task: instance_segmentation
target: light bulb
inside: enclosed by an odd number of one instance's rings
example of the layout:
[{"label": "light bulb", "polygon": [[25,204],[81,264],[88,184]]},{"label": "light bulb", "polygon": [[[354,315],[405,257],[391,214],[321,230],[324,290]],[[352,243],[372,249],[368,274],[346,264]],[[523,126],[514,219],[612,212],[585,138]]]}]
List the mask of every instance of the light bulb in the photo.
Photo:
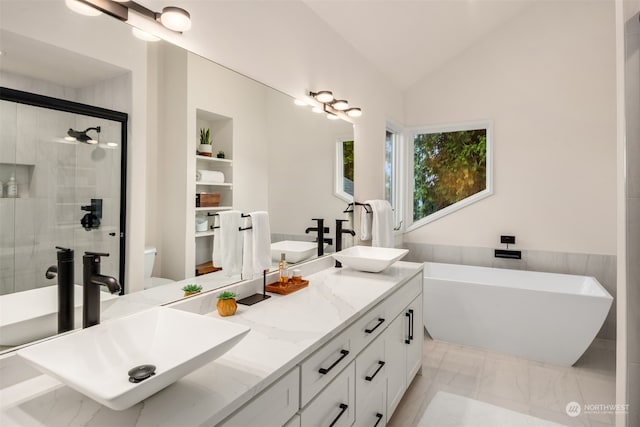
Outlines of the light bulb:
[{"label": "light bulb", "polygon": [[316,100],[323,103],[330,103],[334,99],[333,95],[331,91],[320,91],[315,94],[315,96]]},{"label": "light bulb", "polygon": [[185,10],[181,8],[170,6],[163,8],[163,10],[160,19],[161,23],[167,28],[174,31],[181,32],[189,30],[191,27],[191,21],[190,14]]},{"label": "light bulb", "polygon": [[65,0],[66,6],[71,10],[77,13],[87,16],[98,16],[103,13],[99,10],[93,7],[81,2],[77,0]]},{"label": "light bulb", "polygon": [[118,147],[118,144],[114,142],[108,142],[105,144],[109,147]]},{"label": "light bulb", "polygon": [[78,140],[74,137],[68,136],[66,136],[65,135],[64,140],[72,142]]},{"label": "light bulb", "polygon": [[350,117],[358,117],[362,116],[362,111],[360,108],[356,107],[352,108],[348,108],[350,109],[346,110],[346,114]]},{"label": "light bulb", "polygon": [[332,107],[337,110],[339,111],[343,111],[349,108],[349,105],[347,100],[336,100],[332,103]]}]

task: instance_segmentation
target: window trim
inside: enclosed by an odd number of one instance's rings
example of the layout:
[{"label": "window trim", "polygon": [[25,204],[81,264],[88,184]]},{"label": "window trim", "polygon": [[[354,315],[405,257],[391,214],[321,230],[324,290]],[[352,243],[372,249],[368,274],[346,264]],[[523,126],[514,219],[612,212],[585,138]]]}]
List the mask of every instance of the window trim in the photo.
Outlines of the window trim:
[{"label": "window trim", "polygon": [[[415,230],[437,220],[488,197],[493,194],[493,120],[482,120],[480,121],[474,121],[432,126],[424,126],[407,128],[405,134],[406,144],[408,149],[406,155],[406,190],[405,194],[406,206],[405,214],[406,232],[410,232]],[[468,197],[414,222],[413,218],[414,172],[414,135],[420,133],[428,133],[449,132],[471,130],[475,129],[486,129],[486,188],[480,192]]]},{"label": "window trim", "polygon": [[[386,124],[385,131],[393,134],[395,138],[394,143],[394,148],[392,154],[392,174],[393,192],[395,195],[395,206],[391,205],[393,209],[394,233],[399,234],[403,233],[406,227],[406,223],[404,218],[405,208],[405,175],[404,173],[406,160],[405,147],[406,130],[401,126],[393,121],[387,120]],[[383,181],[383,194],[385,194],[386,186]],[[383,164],[383,169],[386,163],[386,158]]]},{"label": "window trim", "polygon": [[334,169],[334,196],[348,203],[352,203],[354,201],[354,197],[344,191],[343,182],[344,177],[343,170],[343,162],[344,158],[343,147],[344,142],[349,141],[353,141],[355,151],[355,140],[353,136],[343,135],[336,138],[335,146]]}]

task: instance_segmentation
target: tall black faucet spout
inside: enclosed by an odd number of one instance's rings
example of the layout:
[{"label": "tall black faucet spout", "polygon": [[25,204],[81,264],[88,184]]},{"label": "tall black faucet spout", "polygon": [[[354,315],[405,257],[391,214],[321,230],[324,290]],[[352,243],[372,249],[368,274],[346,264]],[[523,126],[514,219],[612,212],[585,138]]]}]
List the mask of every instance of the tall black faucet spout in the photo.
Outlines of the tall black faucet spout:
[{"label": "tall black faucet spout", "polygon": [[83,328],[85,328],[96,325],[100,323],[100,286],[106,286],[112,294],[120,291],[120,285],[115,278],[100,274],[100,265],[102,256],[110,256],[106,253],[85,252],[83,259]]}]

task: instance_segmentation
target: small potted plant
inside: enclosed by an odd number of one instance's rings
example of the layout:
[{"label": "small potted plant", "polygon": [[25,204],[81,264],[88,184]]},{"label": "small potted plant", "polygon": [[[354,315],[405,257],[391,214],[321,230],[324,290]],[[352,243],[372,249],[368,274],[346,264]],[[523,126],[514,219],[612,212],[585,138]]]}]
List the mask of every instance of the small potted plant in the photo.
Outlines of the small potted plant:
[{"label": "small potted plant", "polygon": [[217,158],[223,159],[225,158],[225,154],[224,151],[220,150],[217,154]]},{"label": "small potted plant", "polygon": [[202,287],[198,285],[194,284],[189,284],[185,286],[181,289],[184,291],[184,296],[186,297],[199,293],[202,289]]},{"label": "small potted plant", "polygon": [[205,156],[212,157],[212,142],[210,129],[208,127],[207,129],[201,128],[200,131],[200,143],[198,151],[199,151],[201,155]]},{"label": "small potted plant", "polygon": [[226,291],[218,295],[218,299],[216,307],[219,314],[224,317],[234,315],[237,309],[236,299],[235,301],[236,294],[232,292]]}]

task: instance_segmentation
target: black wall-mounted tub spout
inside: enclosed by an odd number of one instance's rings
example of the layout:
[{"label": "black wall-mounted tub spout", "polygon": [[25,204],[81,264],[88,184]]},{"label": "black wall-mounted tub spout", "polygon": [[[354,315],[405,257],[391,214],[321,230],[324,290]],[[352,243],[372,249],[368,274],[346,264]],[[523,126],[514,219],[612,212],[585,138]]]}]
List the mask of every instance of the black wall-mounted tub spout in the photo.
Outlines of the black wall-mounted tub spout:
[{"label": "black wall-mounted tub spout", "polygon": [[111,294],[117,294],[120,290],[120,285],[116,279],[112,277],[100,274],[101,257],[110,255],[108,253],[86,252],[83,258],[83,328],[85,328],[96,325],[100,323],[100,290],[99,286],[106,286]]},{"label": "black wall-mounted tub spout", "polygon": [[[355,231],[350,229],[343,229],[343,222],[349,221],[345,219],[336,219],[336,224],[335,247],[335,252],[338,252],[342,250],[342,234],[349,234],[355,237]],[[335,260],[335,267],[339,268],[343,266],[339,261]]]},{"label": "black wall-mounted tub spout", "polygon": [[68,248],[56,247],[58,249],[57,256],[57,266],[50,266],[45,273],[46,279],[52,279],[57,277],[58,287],[58,333],[66,332],[74,329],[74,314],[74,251]]},{"label": "black wall-mounted tub spout", "polygon": [[317,254],[319,257],[324,255],[324,243],[332,244],[332,239],[326,239],[324,236],[325,233],[329,233],[330,231],[328,227],[324,227],[324,219],[320,218],[313,218],[312,220],[317,222],[317,227],[310,227],[305,230],[306,235],[307,234],[312,231],[317,232],[317,241],[318,245]]}]

